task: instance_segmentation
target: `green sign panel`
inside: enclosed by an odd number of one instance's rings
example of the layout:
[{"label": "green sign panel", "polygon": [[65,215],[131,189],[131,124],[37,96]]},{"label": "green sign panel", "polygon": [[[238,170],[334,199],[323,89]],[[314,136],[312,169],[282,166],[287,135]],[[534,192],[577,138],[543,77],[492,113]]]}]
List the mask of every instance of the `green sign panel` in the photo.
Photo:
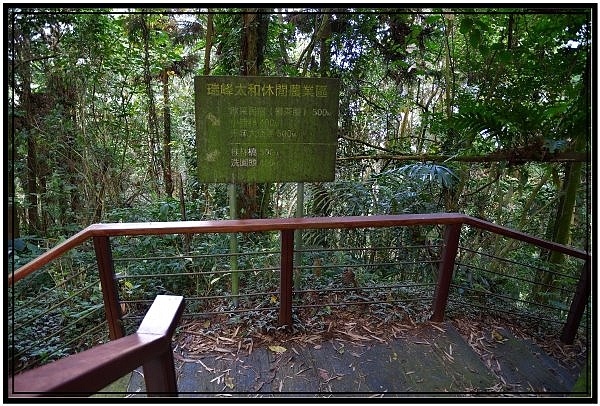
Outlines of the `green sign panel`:
[{"label": "green sign panel", "polygon": [[338,121],[339,80],[331,78],[308,78],[229,76],[201,76],[195,78],[195,103],[196,137],[199,181],[210,183],[275,182],[317,182],[334,180]]}]

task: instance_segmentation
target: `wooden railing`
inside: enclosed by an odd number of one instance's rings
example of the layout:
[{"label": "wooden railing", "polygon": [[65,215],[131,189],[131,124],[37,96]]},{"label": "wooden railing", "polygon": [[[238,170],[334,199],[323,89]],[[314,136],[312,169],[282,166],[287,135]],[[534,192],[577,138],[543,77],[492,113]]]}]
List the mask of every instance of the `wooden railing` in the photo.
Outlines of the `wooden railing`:
[{"label": "wooden railing", "polygon": [[585,309],[591,290],[591,278],[590,255],[584,251],[534,237],[528,234],[465,215],[454,213],[435,213],[428,214],[334,217],[199,221],[134,223],[93,224],[20,268],[8,277],[8,283],[11,285],[91,238],[94,244],[102,288],[105,311],[111,340],[116,340],[124,336],[113,266],[110,237],[121,236],[214,233],[240,233],[274,231],[280,231],[281,255],[279,324],[291,327],[292,321],[293,262],[294,252],[294,231],[310,229],[348,229],[432,225],[445,225],[444,238],[434,299],[432,321],[443,321],[456,259],[462,225],[466,225],[531,244],[548,250],[552,250],[584,260],[578,284],[561,337],[562,342],[572,343]]},{"label": "wooden railing", "polygon": [[143,366],[146,391],[149,396],[177,396],[177,386],[171,341],[184,309],[183,297],[158,295],[144,318],[136,333],[92,348],[88,350],[22,373],[8,379],[8,397],[77,396],[90,396],[141,365]]}]

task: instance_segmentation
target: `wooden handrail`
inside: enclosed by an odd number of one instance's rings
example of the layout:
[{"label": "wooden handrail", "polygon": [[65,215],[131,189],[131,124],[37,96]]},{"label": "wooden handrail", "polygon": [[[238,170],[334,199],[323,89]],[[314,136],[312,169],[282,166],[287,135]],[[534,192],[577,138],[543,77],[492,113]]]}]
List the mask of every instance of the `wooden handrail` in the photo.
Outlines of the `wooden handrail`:
[{"label": "wooden handrail", "polygon": [[581,259],[588,260],[590,257],[589,253],[579,249],[560,244],[550,241],[544,240],[526,233],[495,224],[481,219],[469,216],[464,216],[464,224],[470,225],[481,229],[518,240],[532,244],[542,248],[557,251]]},{"label": "wooden handrail", "polygon": [[466,224],[512,238],[533,244],[540,247],[561,252],[582,259],[589,259],[589,254],[584,251],[538,238],[525,233],[494,224],[477,218],[457,213],[433,213],[429,214],[382,215],[370,216],[320,217],[261,219],[204,221],[158,222],[130,223],[103,223],[91,225],[80,232],[21,267],[13,273],[8,275],[8,282],[9,286],[47,264],[71,249],[94,237],[101,237],[147,235],[246,232],[277,231],[303,229],[342,229],[376,227],[388,227],[397,226]]},{"label": "wooden handrail", "polygon": [[73,396],[90,396],[139,366],[143,364],[147,393],[151,395],[159,395],[176,396],[177,388],[171,344],[171,340],[184,309],[184,300],[182,296],[172,296],[160,295],[156,297],[136,333],[92,348],[45,365],[16,375],[8,380],[8,397]]},{"label": "wooden handrail", "polygon": [[[25,277],[90,238],[94,241],[103,291],[105,307],[111,340],[123,337],[124,333],[120,323],[120,312],[117,303],[109,241],[109,237],[122,236],[209,233],[235,233],[280,231],[282,240],[282,262],[280,286],[282,300],[280,308],[280,324],[291,325],[291,298],[293,258],[290,264],[293,247],[294,231],[308,229],[346,229],[430,225],[443,225],[454,230],[444,241],[445,253],[441,261],[434,305],[435,320],[441,321],[446,304],[447,293],[452,276],[457,245],[461,227],[467,225],[532,244],[545,249],[553,250],[585,260],[589,264],[591,258],[590,254],[584,251],[538,238],[528,234],[459,213],[432,213],[420,214],[332,217],[316,217],[238,220],[162,222],[93,224],[54,248],[46,252],[8,276],[9,285]],[[582,274],[580,278],[580,292],[571,305],[569,320],[565,328],[575,329],[582,312],[581,308],[587,299],[581,292],[585,293],[590,276]],[[590,267],[586,266],[583,271],[590,273]],[[572,332],[568,333],[563,337],[569,337]]]},{"label": "wooden handrail", "polygon": [[205,221],[93,224],[20,268],[7,278],[11,285],[88,240],[93,238],[103,289],[105,306],[112,341],[107,343],[9,378],[9,397],[56,396],[83,396],[95,393],[117,379],[141,365],[144,369],[146,388],[150,396],[176,396],[177,386],[171,344],[172,336],[183,312],[183,298],[179,296],[158,296],[135,334],[124,337],[120,327],[120,316],[115,291],[109,237],[120,236],[210,233],[226,233],[279,231],[281,235],[280,324],[292,325],[292,284],[294,231],[306,229],[346,229],[427,225],[445,225],[446,229],[433,308],[432,321],[443,321],[462,225],[467,225],[585,260],[578,286],[561,338],[566,343],[572,342],[590,293],[590,253],[538,238],[522,232],[458,213],[435,213],[398,215],[262,219]]}]

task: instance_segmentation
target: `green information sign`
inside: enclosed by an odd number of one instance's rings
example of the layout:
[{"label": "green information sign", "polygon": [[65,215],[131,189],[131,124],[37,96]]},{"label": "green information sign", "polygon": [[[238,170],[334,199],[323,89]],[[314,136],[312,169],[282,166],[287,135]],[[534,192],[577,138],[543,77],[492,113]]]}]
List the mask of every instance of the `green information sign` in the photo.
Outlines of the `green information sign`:
[{"label": "green information sign", "polygon": [[200,76],[195,78],[195,104],[196,136],[199,180],[206,183],[279,182],[317,182],[334,180],[338,122],[339,80],[331,78],[304,78],[236,76]]}]

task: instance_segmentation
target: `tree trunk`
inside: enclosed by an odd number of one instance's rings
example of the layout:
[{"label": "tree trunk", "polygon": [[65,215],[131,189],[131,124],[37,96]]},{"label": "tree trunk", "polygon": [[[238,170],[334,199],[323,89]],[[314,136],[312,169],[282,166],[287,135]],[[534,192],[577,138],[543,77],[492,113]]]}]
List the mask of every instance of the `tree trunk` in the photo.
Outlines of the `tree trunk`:
[{"label": "tree trunk", "polygon": [[22,68],[20,72],[22,80],[22,107],[25,115],[24,119],[27,142],[26,174],[25,179],[25,207],[27,222],[28,234],[35,235],[40,231],[40,221],[38,213],[37,161],[37,144],[33,129],[35,128],[33,115],[35,107],[32,102],[31,81],[31,74],[30,63],[31,55],[29,37],[29,33],[23,33],[23,41],[21,48],[21,64]]},{"label": "tree trunk", "polygon": [[[269,18],[269,14],[257,13],[258,9],[247,9],[242,16],[243,28],[241,52],[241,74],[245,76],[259,76],[261,65],[264,58],[264,49],[267,37],[267,33]],[[254,218],[263,217],[267,210],[261,203],[264,201],[266,191],[270,190],[270,186],[259,187],[257,183],[246,183],[241,185],[242,195],[237,197],[238,202],[237,207],[239,218]]]},{"label": "tree trunk", "polygon": [[[552,227],[553,233],[553,241],[560,244],[568,245],[570,241],[577,195],[581,182],[583,162],[571,162],[566,164],[564,180],[561,190],[559,203]],[[577,116],[570,131],[575,135],[575,141],[573,147],[573,151],[588,153],[588,143],[591,138],[589,123],[590,107],[589,85],[590,65],[590,58],[588,53],[578,104],[576,104]],[[537,275],[543,286],[538,287],[536,294],[539,300],[546,301],[549,295],[539,295],[540,290],[550,293],[555,291],[555,274],[541,271]],[[564,262],[564,254],[552,250],[548,256],[549,271],[559,271]]]},{"label": "tree trunk", "polygon": [[152,79],[150,69],[150,53],[149,49],[150,35],[149,28],[147,22],[147,16],[143,14],[140,16],[142,28],[144,52],[144,82],[146,89],[146,93],[148,101],[148,138],[149,170],[149,174],[156,193],[160,195],[160,190],[158,186],[159,182],[160,164],[157,154],[158,144],[158,130],[156,109],[154,97],[154,92],[152,88]]},{"label": "tree trunk", "polygon": [[169,73],[167,69],[164,69],[162,73],[163,91],[163,101],[164,105],[163,112],[163,151],[164,157],[163,174],[165,186],[165,192],[168,197],[172,197],[174,189],[173,185],[171,161],[171,116],[170,105],[169,82]]},{"label": "tree trunk", "polygon": [[15,183],[14,160],[14,152],[15,136],[14,138],[15,129],[12,122],[16,121],[11,113],[7,120],[8,130],[8,163],[7,168],[8,172],[7,193],[8,197],[7,218],[7,224],[6,228],[7,232],[7,238],[9,241],[20,236],[19,231],[19,218],[16,214],[17,210],[17,206],[15,204]]},{"label": "tree trunk", "polygon": [[[205,42],[205,48],[203,70],[203,75],[209,76],[211,71],[210,66],[214,35],[214,29],[213,14],[211,14],[211,8],[208,8],[206,27]],[[210,196],[207,184],[198,182],[192,182],[190,199],[194,201],[198,200],[202,194],[205,199],[205,211],[209,209]]]},{"label": "tree trunk", "polygon": [[204,60],[203,75],[210,75],[210,68],[211,54],[213,42],[214,29],[213,18],[213,14],[211,14],[211,9],[206,10],[210,13],[207,15],[206,40],[205,49]]},{"label": "tree trunk", "polygon": [[328,78],[331,64],[331,49],[329,40],[331,36],[332,30],[331,25],[330,14],[328,13],[329,9],[323,9],[322,21],[321,26],[319,30],[320,48],[320,76]]},{"label": "tree trunk", "polygon": [[[570,241],[570,232],[573,221],[577,192],[581,183],[582,162],[566,163],[565,178],[561,192],[561,196],[554,221],[554,234],[552,240],[557,243],[565,245],[569,245]],[[564,264],[564,254],[552,250],[548,256],[549,268],[552,271],[560,271],[560,267]],[[543,285],[541,289],[547,293],[552,292],[555,277],[554,273],[544,272],[540,280]]]}]

